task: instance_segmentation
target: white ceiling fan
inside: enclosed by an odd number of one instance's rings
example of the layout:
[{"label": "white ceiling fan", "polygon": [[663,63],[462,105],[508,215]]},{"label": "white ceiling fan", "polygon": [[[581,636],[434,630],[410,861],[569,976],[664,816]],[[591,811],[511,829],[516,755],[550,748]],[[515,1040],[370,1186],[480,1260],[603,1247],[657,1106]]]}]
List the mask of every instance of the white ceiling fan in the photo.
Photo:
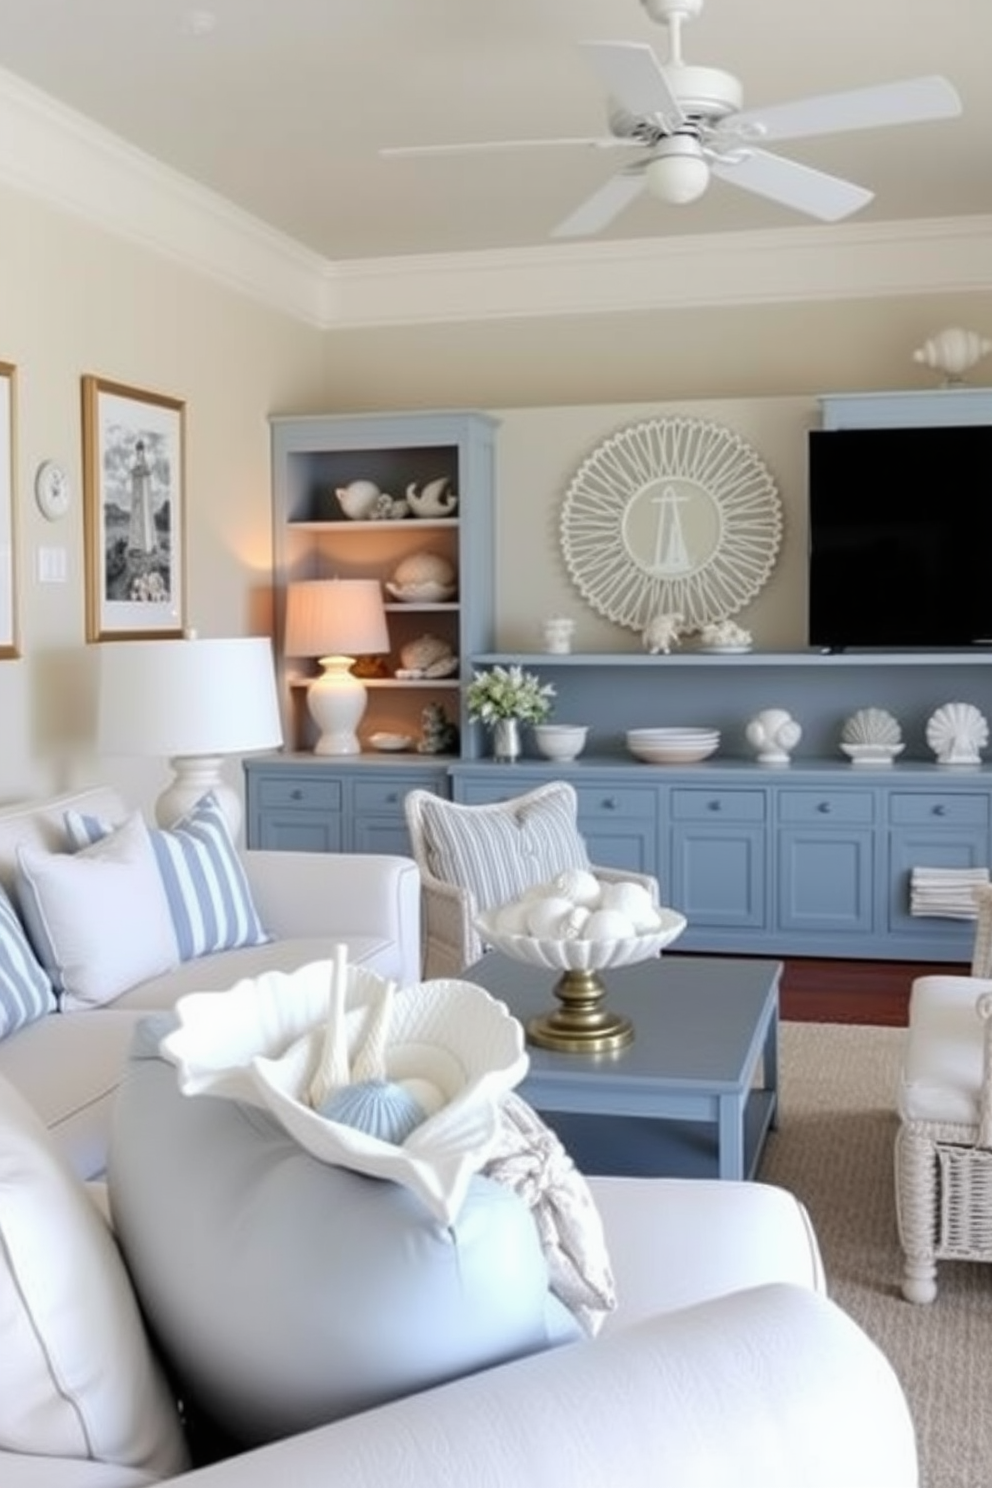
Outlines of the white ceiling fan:
[{"label": "white ceiling fan", "polygon": [[763,109],[742,111],[742,86],[736,77],[719,69],[689,65],[682,58],[681,33],[683,22],[699,14],[704,0],[640,0],[648,14],[668,30],[668,57],[662,64],[647,44],[611,41],[581,43],[610,97],[607,137],[577,138],[390,147],[379,153],[391,156],[565,146],[635,150],[638,157],[610,179],[554,229],[553,237],[586,237],[606,228],[644,189],[669,205],[684,205],[701,197],[714,177],[826,222],[837,221],[855,212],[872,200],[872,191],[761,148],[765,141],[786,140],[952,117],[961,114],[961,103],[955,88],[941,76],[926,76],[844,92],[816,96]]}]

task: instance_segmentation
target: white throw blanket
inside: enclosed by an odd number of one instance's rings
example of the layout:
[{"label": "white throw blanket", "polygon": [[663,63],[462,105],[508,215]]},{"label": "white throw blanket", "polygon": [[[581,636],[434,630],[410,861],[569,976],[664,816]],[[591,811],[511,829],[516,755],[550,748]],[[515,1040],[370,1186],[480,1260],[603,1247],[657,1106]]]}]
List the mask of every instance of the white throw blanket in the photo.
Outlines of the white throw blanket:
[{"label": "white throw blanket", "polygon": [[501,1120],[493,1154],[481,1172],[517,1192],[531,1207],[549,1270],[551,1290],[570,1309],[588,1333],[597,1333],[605,1313],[616,1307],[616,1291],[601,1219],[587,1184],[557,1136],[524,1100],[511,1091],[501,1103]]}]

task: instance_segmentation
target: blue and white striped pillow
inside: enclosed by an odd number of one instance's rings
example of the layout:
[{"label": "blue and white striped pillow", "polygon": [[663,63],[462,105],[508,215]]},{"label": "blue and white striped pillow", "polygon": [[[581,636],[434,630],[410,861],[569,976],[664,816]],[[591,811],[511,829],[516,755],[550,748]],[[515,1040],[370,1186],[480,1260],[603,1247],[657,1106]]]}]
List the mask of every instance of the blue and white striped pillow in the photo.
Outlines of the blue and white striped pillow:
[{"label": "blue and white striped pillow", "polygon": [[[182,962],[219,951],[262,944],[271,940],[255,909],[248,880],[231,837],[226,819],[215,795],[210,791],[172,829],[151,828],[150,836],[167,898]],[[74,848],[86,847],[113,830],[112,823],[74,811],[65,812],[65,829]]]},{"label": "blue and white striped pillow", "polygon": [[37,960],[14,908],[5,892],[0,887],[0,1039],[55,1010],[57,1003],[49,977]]}]

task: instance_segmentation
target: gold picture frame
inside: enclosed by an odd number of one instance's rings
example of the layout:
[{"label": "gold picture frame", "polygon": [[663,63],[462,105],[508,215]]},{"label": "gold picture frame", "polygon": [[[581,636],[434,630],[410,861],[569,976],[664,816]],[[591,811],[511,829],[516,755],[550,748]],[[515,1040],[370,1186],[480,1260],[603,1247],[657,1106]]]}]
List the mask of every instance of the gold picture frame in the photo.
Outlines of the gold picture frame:
[{"label": "gold picture frame", "polygon": [[15,505],[15,452],[16,366],[0,361],[0,659],[17,658],[20,654],[18,634],[16,538],[17,528]]},{"label": "gold picture frame", "polygon": [[86,574],[86,640],[180,637],[184,633],[186,604],[185,405],[183,401],[88,375],[82,378],[84,515]]}]

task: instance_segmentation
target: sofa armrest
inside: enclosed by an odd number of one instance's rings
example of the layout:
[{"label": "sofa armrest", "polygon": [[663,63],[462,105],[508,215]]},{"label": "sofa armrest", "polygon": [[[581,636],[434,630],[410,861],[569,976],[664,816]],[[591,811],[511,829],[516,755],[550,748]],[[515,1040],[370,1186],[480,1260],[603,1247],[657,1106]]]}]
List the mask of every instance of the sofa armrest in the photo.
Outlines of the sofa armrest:
[{"label": "sofa armrest", "polygon": [[880,1349],[831,1300],[801,1287],[775,1285],[744,1291],[650,1320],[595,1341],[573,1344],[505,1365],[180,1477],[183,1488],[269,1488],[276,1483],[292,1483],[294,1488],[326,1488],[327,1483],[403,1484],[403,1488],[461,1488],[479,1478],[480,1462],[489,1488],[656,1488],[661,1482],[691,1488],[733,1483],[738,1488],[834,1488],[839,1484],[871,1483],[873,1488],[918,1488],[914,1428],[900,1384]]},{"label": "sofa armrest", "polygon": [[334,935],[337,931],[388,939],[399,947],[403,983],[417,982],[421,974],[420,876],[414,860],[397,855],[359,854],[330,854],[252,849],[241,853],[257,909],[266,929],[277,939]]}]

